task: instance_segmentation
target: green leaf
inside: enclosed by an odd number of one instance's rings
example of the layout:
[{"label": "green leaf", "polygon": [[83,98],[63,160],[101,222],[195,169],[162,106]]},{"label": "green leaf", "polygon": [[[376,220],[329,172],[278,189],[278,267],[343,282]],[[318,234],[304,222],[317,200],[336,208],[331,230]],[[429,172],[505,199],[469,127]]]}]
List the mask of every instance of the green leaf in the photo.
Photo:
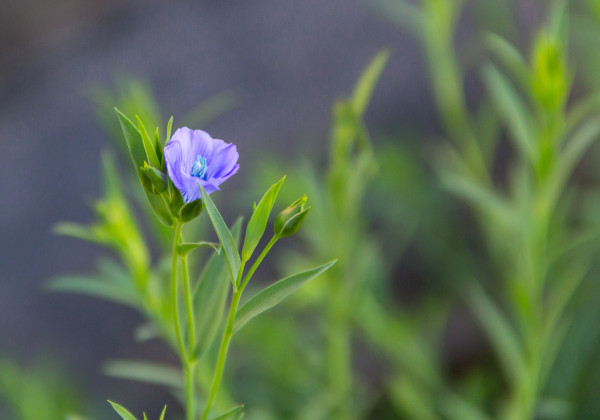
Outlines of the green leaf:
[{"label": "green leaf", "polygon": [[[120,120],[121,126],[130,154],[133,163],[140,182],[144,184],[142,169],[146,160],[146,153],[144,149],[142,137],[139,131],[127,117],[115,108],[115,110]],[[170,212],[161,196],[154,195],[145,190],[144,191],[147,199],[159,220],[164,224],[168,226],[173,226],[173,220]]]},{"label": "green leaf", "polygon": [[259,292],[239,309],[236,315],[233,329],[235,333],[251,319],[276,305],[306,283],[332,267],[337,261],[337,259],[326,264],[291,276],[281,280],[273,284]]},{"label": "green leaf", "polygon": [[515,77],[523,89],[529,89],[530,85],[530,74],[531,72],[526,61],[517,49],[506,40],[498,35],[494,34],[487,34],[486,38],[486,42],[490,50],[501,60],[504,65]]},{"label": "green leaf", "polygon": [[[226,268],[227,262],[224,254],[213,254],[205,265],[193,292],[194,306],[195,310],[197,346],[194,353],[194,357],[199,358],[209,348],[217,333],[224,315],[224,309],[229,287],[228,273]],[[234,239],[238,244],[241,234],[242,219],[240,217],[234,224],[231,229]]]},{"label": "green leaf", "polygon": [[206,248],[210,248],[214,249],[219,254],[221,250],[219,243],[200,241],[202,242],[195,242],[191,243],[185,242],[178,244],[177,251],[179,255],[187,255],[191,251],[200,247]]},{"label": "green leaf", "polygon": [[93,232],[88,226],[82,225],[77,223],[67,222],[58,222],[53,227],[53,231],[55,234],[67,236],[86,241],[97,243],[102,242]]},{"label": "green leaf", "polygon": [[159,420],[164,420],[167,408],[167,405],[165,405],[161,413]]},{"label": "green leaf", "polygon": [[374,9],[376,13],[397,25],[405,28],[418,36],[422,35],[426,17],[425,17],[423,12],[416,6],[406,1],[390,0],[376,0],[365,4]]},{"label": "green leaf", "polygon": [[127,409],[120,405],[109,400],[108,401],[112,406],[114,410],[118,413],[123,420],[137,420],[135,416],[128,411]]},{"label": "green leaf", "polygon": [[160,168],[160,163],[157,155],[155,149],[153,142],[151,140],[143,123],[138,115],[136,115],[137,127],[141,137],[144,148],[146,153],[147,159],[150,165],[156,168]]},{"label": "green leaf", "polygon": [[351,102],[356,115],[360,119],[362,117],[372,95],[373,91],[388,60],[390,55],[390,49],[383,49],[376,54],[360,77],[355,87]]},{"label": "green leaf", "polygon": [[179,368],[167,365],[144,361],[128,360],[114,360],[106,363],[103,368],[103,373],[108,376],[118,378],[131,380],[139,382],[169,387],[175,389],[181,389],[183,382],[183,378]]},{"label": "green leaf", "polygon": [[137,308],[138,304],[137,296],[132,291],[112,282],[107,281],[90,276],[83,276],[72,275],[68,276],[63,276],[50,279],[46,285],[47,290],[54,292],[66,292],[90,296]]},{"label": "green leaf", "polygon": [[505,372],[510,380],[518,382],[526,372],[526,367],[522,355],[523,354],[518,335],[507,319],[496,305],[477,284],[471,291],[469,303],[474,313],[484,329],[502,365]]},{"label": "green leaf", "polygon": [[276,183],[269,188],[255,208],[247,226],[242,253],[242,260],[246,261],[249,260],[264,233],[272,209],[275,203],[277,196],[286,177],[284,176]]},{"label": "green leaf", "polygon": [[171,133],[173,120],[173,116],[171,116],[168,122],[167,126],[165,142],[165,147],[171,137]]},{"label": "green leaf", "polygon": [[223,252],[228,263],[229,272],[232,284],[236,287],[235,283],[240,267],[241,263],[236,244],[231,233],[227,227],[222,217],[210,197],[198,181],[198,185],[201,191],[203,201],[214,229],[222,245]]},{"label": "green leaf", "polygon": [[142,139],[141,134],[139,131],[129,119],[116,108],[115,109],[120,121],[121,126],[129,151],[134,167],[141,181],[141,170],[147,158]]},{"label": "green leaf", "polygon": [[492,65],[488,64],[484,69],[484,79],[498,110],[504,118],[506,124],[512,135],[511,138],[522,155],[530,160],[531,162],[536,163],[537,154],[536,145],[536,137],[532,122],[533,118],[531,114],[517,93],[505,77]]},{"label": "green leaf", "polygon": [[149,322],[139,326],[135,329],[133,334],[135,339],[136,340],[141,342],[157,338],[161,338],[161,332],[153,322]]},{"label": "green leaf", "polygon": [[213,420],[238,420],[242,418],[244,413],[243,412],[244,405],[239,405],[231,410],[224,414],[214,418]]},{"label": "green leaf", "polygon": [[192,220],[199,215],[202,211],[204,206],[202,200],[196,198],[196,200],[186,203],[180,208],[179,213],[179,219],[184,223],[188,222]]}]

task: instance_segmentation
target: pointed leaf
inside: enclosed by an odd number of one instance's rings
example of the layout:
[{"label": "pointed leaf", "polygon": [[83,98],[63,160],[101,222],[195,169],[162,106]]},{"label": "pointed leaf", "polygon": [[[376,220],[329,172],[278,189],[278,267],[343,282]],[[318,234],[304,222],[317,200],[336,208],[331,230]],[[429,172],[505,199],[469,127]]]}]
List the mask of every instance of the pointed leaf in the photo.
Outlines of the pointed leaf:
[{"label": "pointed leaf", "polygon": [[532,162],[536,162],[537,155],[535,131],[532,125],[533,117],[513,87],[503,75],[492,65],[487,65],[484,69],[484,79],[491,94],[495,104],[498,110],[502,115],[508,128],[511,132],[511,138],[522,155],[527,158]]},{"label": "pointed leaf", "polygon": [[390,55],[390,49],[383,49],[376,54],[362,74],[356,84],[354,92],[351,100],[352,106],[356,115],[360,120],[369,102],[375,87],[388,60]]},{"label": "pointed leaf", "polygon": [[242,418],[243,417],[243,413],[244,405],[239,405],[231,410],[224,414],[214,418],[213,420],[238,420]]},{"label": "pointed leaf", "polygon": [[165,405],[161,413],[159,420],[164,420],[167,408],[167,405]]},{"label": "pointed leaf", "polygon": [[306,283],[332,267],[337,261],[337,259],[326,264],[291,276],[281,280],[264,289],[252,298],[239,309],[236,315],[234,325],[234,332],[236,332],[247,323],[251,319],[276,305]]},{"label": "pointed leaf", "polygon": [[264,233],[270,214],[275,202],[280,189],[286,177],[285,176],[269,188],[260,201],[255,207],[252,215],[247,225],[242,252],[242,260],[247,261],[251,256]]},{"label": "pointed leaf", "polygon": [[80,276],[72,275],[70,276],[63,276],[51,279],[46,285],[47,290],[55,292],[65,292],[86,295],[130,306],[136,308],[138,307],[138,301],[136,295],[129,290],[122,287],[117,284],[98,279],[88,276]]},{"label": "pointed leaf", "polygon": [[[209,348],[217,333],[224,315],[224,309],[230,283],[228,279],[227,261],[223,254],[213,254],[208,260],[196,285],[193,294],[197,335],[197,346],[194,353],[194,358],[199,358]],[[240,217],[235,223],[231,229],[232,234],[236,243],[239,243],[241,232],[242,219]]]},{"label": "pointed leaf", "polygon": [[189,252],[193,250],[201,247],[206,248],[211,248],[215,250],[219,254],[221,249],[219,243],[209,242],[199,241],[201,242],[185,242],[178,244],[177,249],[178,254],[183,256],[188,254]]},{"label": "pointed leaf", "polygon": [[526,367],[522,355],[523,354],[518,336],[508,319],[478,285],[475,285],[471,292],[469,303],[478,321],[484,329],[507,375],[510,380],[518,381],[526,371]]},{"label": "pointed leaf", "polygon": [[136,115],[137,127],[141,137],[142,141],[146,154],[148,163],[153,167],[160,168],[160,163],[156,154],[155,148],[153,143],[150,138],[143,123],[138,115]]},{"label": "pointed leaf", "polygon": [[506,40],[498,35],[494,34],[488,34],[486,37],[486,42],[488,46],[502,62],[518,81],[522,89],[529,89],[530,85],[530,70],[526,61],[517,49]]},{"label": "pointed leaf", "polygon": [[210,197],[199,182],[198,184],[201,191],[203,201],[214,229],[221,243],[227,261],[231,281],[234,286],[234,288],[241,262],[236,244],[231,233],[227,227],[222,217]]},{"label": "pointed leaf", "polygon": [[127,360],[114,360],[106,363],[103,368],[104,374],[108,376],[168,387],[178,389],[182,388],[183,378],[179,368],[168,365],[145,361]]},{"label": "pointed leaf", "polygon": [[171,137],[171,133],[173,120],[173,116],[171,116],[168,122],[167,127],[165,142],[165,146],[167,144]]},{"label": "pointed leaf", "polygon": [[108,401],[116,412],[118,413],[123,420],[137,420],[135,416],[128,411],[127,409],[120,405],[109,400]]},{"label": "pointed leaf", "polygon": [[[119,118],[124,136],[137,174],[140,182],[144,183],[142,169],[146,160],[146,153],[144,149],[142,137],[139,131],[127,117],[115,108],[115,110]],[[168,226],[173,226],[173,220],[170,212],[161,196],[154,195],[145,190],[144,191],[147,198],[156,215],[162,223]]]}]

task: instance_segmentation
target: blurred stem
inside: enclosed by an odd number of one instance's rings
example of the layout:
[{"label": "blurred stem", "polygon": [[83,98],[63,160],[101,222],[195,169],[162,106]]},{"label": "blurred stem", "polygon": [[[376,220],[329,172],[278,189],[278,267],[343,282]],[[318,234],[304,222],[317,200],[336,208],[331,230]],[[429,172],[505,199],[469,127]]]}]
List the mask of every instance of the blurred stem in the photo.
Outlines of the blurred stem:
[{"label": "blurred stem", "polygon": [[351,370],[350,334],[348,321],[343,312],[339,308],[340,304],[333,301],[330,305],[326,344],[327,366],[327,375],[329,390],[334,402],[334,409],[331,418],[334,420],[347,420],[351,417],[348,411],[349,405],[344,402],[346,393],[353,382]]},{"label": "blurred stem", "polygon": [[[225,365],[228,350],[233,334],[233,325],[243,289],[241,288],[234,287],[233,294],[230,306],[226,324],[219,350],[218,356],[211,387],[210,393],[206,403],[202,417],[202,420],[206,420],[208,417],[221,383]],[[235,284],[237,285],[240,283],[244,269],[245,261],[242,261]]]}]

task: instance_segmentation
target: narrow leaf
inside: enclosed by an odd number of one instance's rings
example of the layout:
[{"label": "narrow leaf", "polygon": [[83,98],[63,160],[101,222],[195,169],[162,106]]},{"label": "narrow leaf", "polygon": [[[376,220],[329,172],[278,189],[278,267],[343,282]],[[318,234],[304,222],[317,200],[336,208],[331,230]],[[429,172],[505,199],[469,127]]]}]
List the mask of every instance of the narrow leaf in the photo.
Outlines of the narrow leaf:
[{"label": "narrow leaf", "polygon": [[383,49],[376,54],[362,74],[356,84],[351,101],[354,111],[359,119],[361,118],[369,102],[375,87],[388,60],[390,55],[390,49]]},{"label": "narrow leaf", "polygon": [[244,405],[239,405],[231,410],[224,414],[214,418],[213,420],[237,420],[242,418],[243,416],[243,411]]},{"label": "narrow leaf", "polygon": [[512,135],[511,138],[522,155],[535,163],[537,157],[535,132],[532,125],[533,117],[517,93],[505,77],[492,65],[487,65],[484,69],[484,79],[491,94],[497,108],[504,118],[506,124]]},{"label": "narrow leaf", "polygon": [[127,409],[120,405],[109,400],[108,401],[116,412],[118,413],[123,420],[137,420],[135,416],[128,411]]},{"label": "narrow leaf", "polygon": [[74,275],[70,276],[63,276],[51,279],[46,286],[49,291],[58,292],[65,292],[85,295],[94,297],[137,308],[138,304],[137,297],[131,291],[113,283],[87,276],[79,276]]},{"label": "narrow leaf", "polygon": [[171,137],[172,126],[173,120],[173,116],[171,116],[168,122],[167,127],[165,142],[165,146],[167,144]]},{"label": "narrow leaf", "polygon": [[[217,333],[224,315],[224,308],[229,288],[229,284],[226,257],[222,254],[213,254],[205,265],[200,277],[195,287],[193,294],[194,303],[197,335],[197,346],[195,350],[194,357],[199,358],[209,348]],[[231,229],[232,234],[236,243],[239,243],[241,232],[242,219],[240,217]]]},{"label": "narrow leaf", "polygon": [[509,322],[492,300],[488,298],[484,291],[477,284],[471,291],[469,303],[478,320],[483,327],[509,379],[518,382],[519,378],[526,373],[525,363],[522,357],[521,347],[518,336]]},{"label": "narrow leaf", "polygon": [[491,51],[495,53],[495,54],[502,63],[513,75],[520,84],[521,88],[526,89],[530,89],[530,70],[526,61],[517,49],[506,40],[498,35],[494,34],[487,34],[486,38],[486,42]]},{"label": "narrow leaf", "polygon": [[161,413],[159,420],[164,420],[167,408],[167,405],[165,405]]},{"label": "narrow leaf", "polygon": [[234,332],[236,332],[247,323],[251,319],[276,305],[306,283],[332,267],[337,261],[337,259],[326,264],[291,276],[281,280],[262,290],[241,307],[237,312],[234,324]]},{"label": "narrow leaf", "polygon": [[242,253],[242,260],[247,261],[251,256],[264,233],[270,214],[275,202],[280,189],[286,177],[285,176],[269,188],[260,201],[255,207],[247,226]]},{"label": "narrow leaf", "polygon": [[138,115],[136,115],[137,127],[141,137],[144,148],[146,152],[147,159],[150,165],[156,168],[160,168],[160,163],[156,154],[154,145],[151,140],[143,123]]},{"label": "narrow leaf", "polygon": [[210,248],[214,249],[219,254],[221,249],[219,243],[200,241],[202,242],[194,242],[192,243],[186,242],[178,244],[177,249],[178,254],[183,256],[187,254],[193,250],[201,247],[206,248]]},{"label": "narrow leaf", "polygon": [[222,217],[210,197],[198,181],[198,185],[201,191],[203,201],[214,229],[221,243],[228,265],[229,272],[232,284],[235,286],[236,280],[241,263],[236,244],[231,233],[227,227]]},{"label": "narrow leaf", "polygon": [[[130,154],[133,163],[140,182],[144,183],[142,169],[146,160],[146,153],[144,149],[142,137],[139,131],[127,117],[115,108],[115,110],[120,120],[121,126]],[[144,189],[145,194],[147,199],[159,220],[164,224],[168,226],[173,226],[173,222],[171,214],[165,203],[160,196],[152,194]]]},{"label": "narrow leaf", "polygon": [[172,366],[145,361],[125,360],[114,360],[106,363],[103,368],[104,374],[108,376],[168,387],[176,389],[180,389],[183,382],[183,378],[178,368]]},{"label": "narrow leaf", "polygon": [[139,178],[141,179],[141,169],[146,159],[146,154],[140,132],[130,120],[125,115],[115,108],[117,114],[120,121],[121,127],[128,147],[132,161]]},{"label": "narrow leaf", "polygon": [[91,242],[102,242],[92,231],[88,226],[82,225],[77,223],[67,222],[58,222],[53,227],[53,232],[59,235],[69,236],[75,238]]},{"label": "narrow leaf", "polygon": [[375,10],[376,13],[392,22],[393,23],[405,28],[417,36],[422,35],[425,22],[425,17],[423,12],[416,6],[406,1],[390,0],[378,0],[365,3]]}]

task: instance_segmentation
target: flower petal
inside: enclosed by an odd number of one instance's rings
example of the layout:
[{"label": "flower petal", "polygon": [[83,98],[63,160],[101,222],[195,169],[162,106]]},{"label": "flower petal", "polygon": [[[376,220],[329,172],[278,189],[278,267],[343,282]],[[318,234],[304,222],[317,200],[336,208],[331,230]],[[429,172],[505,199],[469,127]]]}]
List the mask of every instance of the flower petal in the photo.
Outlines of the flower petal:
[{"label": "flower petal", "polygon": [[175,187],[179,189],[183,194],[185,187],[182,178],[182,173],[180,169],[182,164],[182,151],[181,142],[172,140],[164,147],[164,156],[167,169],[169,176]]},{"label": "flower petal", "polygon": [[222,140],[216,139],[214,141],[214,148],[212,157],[208,164],[208,178],[221,178],[227,176],[233,169],[236,165],[239,158],[239,154],[235,145],[230,143],[226,143]]}]

